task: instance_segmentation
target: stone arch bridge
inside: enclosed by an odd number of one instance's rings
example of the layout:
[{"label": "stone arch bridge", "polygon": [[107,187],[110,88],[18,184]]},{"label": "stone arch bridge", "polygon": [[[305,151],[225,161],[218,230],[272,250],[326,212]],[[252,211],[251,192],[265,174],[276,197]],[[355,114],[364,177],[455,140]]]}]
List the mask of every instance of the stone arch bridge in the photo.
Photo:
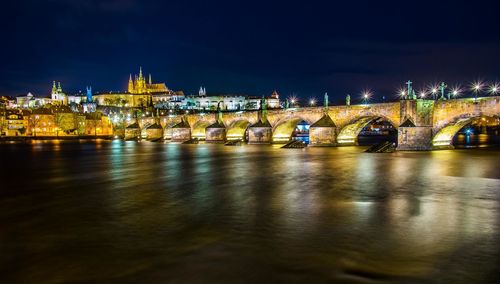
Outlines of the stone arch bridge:
[{"label": "stone arch bridge", "polygon": [[[462,128],[478,117],[485,116],[500,116],[500,97],[494,96],[475,99],[468,98],[443,101],[425,100],[404,100],[397,102],[343,106],[330,106],[326,112],[322,107],[312,107],[269,110],[264,114],[260,111],[251,111],[229,112],[223,114],[221,119],[213,114],[193,114],[182,116],[163,116],[159,118],[142,118],[139,122],[140,127],[150,125],[154,119],[159,121],[164,130],[164,136],[167,140],[175,136],[177,141],[188,140],[192,138],[196,138],[209,141],[222,142],[229,140],[244,139],[248,136],[248,132],[257,129],[264,129],[270,136],[259,142],[270,143],[283,143],[290,140],[295,129],[300,122],[304,121],[311,126],[310,139],[312,145],[314,141],[330,141],[330,145],[357,145],[357,137],[362,129],[377,119],[383,118],[392,124],[398,131],[398,148],[402,150],[429,150],[436,146],[452,146],[453,136]],[[326,133],[328,139],[313,139],[313,132],[320,136]],[[216,137],[210,136],[218,129]]]}]

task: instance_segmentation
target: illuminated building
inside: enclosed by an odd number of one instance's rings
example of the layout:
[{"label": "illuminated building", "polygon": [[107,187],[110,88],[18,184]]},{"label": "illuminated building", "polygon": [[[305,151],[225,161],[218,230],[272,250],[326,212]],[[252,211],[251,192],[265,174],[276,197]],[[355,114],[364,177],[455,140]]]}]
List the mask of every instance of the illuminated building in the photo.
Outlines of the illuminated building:
[{"label": "illuminated building", "polygon": [[148,82],[144,76],[143,76],[141,67],[138,77],[137,74],[132,80],[132,75],[129,76],[128,88],[127,92],[116,92],[100,93],[93,95],[98,105],[105,106],[128,107],[152,107],[155,101],[166,101],[175,96],[176,93],[166,87],[165,83],[153,83],[150,74]]},{"label": "illuminated building", "polygon": [[173,92],[172,91],[168,93],[152,94],[152,99],[153,105],[157,108],[165,109],[169,109],[182,108],[183,105],[185,101],[185,96],[183,91],[179,91]]},{"label": "illuminated building", "polygon": [[29,116],[29,122],[32,136],[55,136],[56,134],[55,128],[57,127],[55,121],[55,116],[51,108],[39,108],[33,110]]},{"label": "illuminated building", "polygon": [[4,124],[5,124],[2,128],[2,135],[11,136],[24,136],[28,132],[29,124],[29,111],[25,110],[7,110],[5,113],[5,117]]},{"label": "illuminated building", "polygon": [[53,81],[53,85],[51,95],[52,103],[55,104],[64,105],[68,105],[68,96],[63,92],[60,81],[59,83],[58,81],[57,87],[55,81]]},{"label": "illuminated building", "polygon": [[[218,104],[221,108],[221,109],[226,111],[247,110],[255,110],[260,109],[262,97],[252,97],[241,95],[207,95],[205,87],[201,87],[198,96],[189,96],[185,98],[182,104],[182,108],[187,109],[210,110],[216,110]],[[267,107],[273,109],[280,108],[279,94],[275,90],[270,96],[265,98],[267,102]]]},{"label": "illuminated building", "polygon": [[86,90],[86,101],[81,103],[83,107],[83,112],[86,113],[95,112],[97,107],[97,103],[94,102],[94,100],[91,87],[87,87]]},{"label": "illuminated building", "polygon": [[182,104],[185,109],[213,110],[216,110],[219,103],[222,110],[244,110],[245,97],[240,95],[217,95],[215,96],[188,96]]},{"label": "illuminated building", "polygon": [[[261,108],[261,105],[262,97],[246,97],[245,100],[245,110],[256,110]],[[279,97],[279,93],[278,95],[277,91],[273,91],[273,92],[270,97],[265,97],[266,103],[266,107],[269,109],[276,109],[281,107]]]},{"label": "illuminated building", "polygon": [[48,98],[39,98],[35,97],[32,93],[29,93],[25,96],[20,96],[16,97],[16,101],[17,107],[22,108],[33,108],[40,107],[46,104],[52,103],[52,99]]},{"label": "illuminated building", "polygon": [[85,115],[85,129],[84,133],[87,135],[100,136],[108,136],[113,134],[113,127],[111,122],[108,117],[98,112],[93,112],[95,113],[90,113]]},{"label": "illuminated building", "polygon": [[151,73],[149,75],[149,79],[147,83],[145,78],[142,73],[142,68],[141,66],[138,77],[136,74],[133,81],[131,73],[130,76],[128,86],[128,93],[135,94],[142,94],[149,93],[147,94],[160,93],[168,93],[171,91],[166,87],[165,83],[152,83]]}]

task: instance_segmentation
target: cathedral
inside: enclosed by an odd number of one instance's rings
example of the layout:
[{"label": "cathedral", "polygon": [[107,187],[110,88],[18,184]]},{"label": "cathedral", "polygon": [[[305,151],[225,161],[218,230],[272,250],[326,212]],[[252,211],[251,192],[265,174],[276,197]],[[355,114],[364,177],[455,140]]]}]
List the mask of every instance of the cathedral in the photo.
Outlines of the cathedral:
[{"label": "cathedral", "polygon": [[128,86],[128,92],[132,94],[142,94],[165,93],[169,93],[169,89],[166,87],[165,83],[152,83],[151,75],[150,73],[148,82],[142,73],[142,66],[140,69],[139,76],[135,75],[133,81],[131,73],[130,75]]}]

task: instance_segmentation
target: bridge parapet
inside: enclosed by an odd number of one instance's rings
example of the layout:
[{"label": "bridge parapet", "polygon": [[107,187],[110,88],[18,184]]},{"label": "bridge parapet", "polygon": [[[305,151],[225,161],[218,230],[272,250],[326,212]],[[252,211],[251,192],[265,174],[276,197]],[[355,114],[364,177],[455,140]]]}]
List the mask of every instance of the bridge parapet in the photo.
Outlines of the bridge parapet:
[{"label": "bridge parapet", "polygon": [[444,101],[437,101],[434,108],[433,127],[433,133],[438,133],[441,129],[462,119],[483,116],[496,116],[500,115],[500,96],[494,96],[492,97],[482,97],[477,99],[471,98],[456,99]]}]

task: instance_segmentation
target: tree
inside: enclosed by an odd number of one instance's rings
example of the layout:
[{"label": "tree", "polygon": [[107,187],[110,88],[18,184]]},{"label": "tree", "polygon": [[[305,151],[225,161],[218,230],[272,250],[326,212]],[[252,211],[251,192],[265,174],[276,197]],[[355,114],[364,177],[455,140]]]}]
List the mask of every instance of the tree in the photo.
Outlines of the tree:
[{"label": "tree", "polygon": [[30,127],[33,131],[34,136],[36,137],[37,135],[37,129],[40,125],[40,116],[38,115],[31,115],[30,118],[29,123],[30,121]]},{"label": "tree", "polygon": [[98,126],[101,119],[101,114],[97,112],[95,112],[87,115],[86,123],[94,130],[94,136],[97,136],[97,126]]},{"label": "tree", "polygon": [[105,98],[104,100],[104,104],[110,106],[108,105],[112,105],[113,104],[113,100],[110,98]]},{"label": "tree", "polygon": [[61,127],[60,125],[62,124],[62,117],[60,113],[55,113],[55,119],[56,133],[56,137],[58,137],[59,133],[59,131]]},{"label": "tree", "polygon": [[20,128],[19,127],[18,132],[22,135],[24,135],[26,131],[26,128],[24,126]]}]

